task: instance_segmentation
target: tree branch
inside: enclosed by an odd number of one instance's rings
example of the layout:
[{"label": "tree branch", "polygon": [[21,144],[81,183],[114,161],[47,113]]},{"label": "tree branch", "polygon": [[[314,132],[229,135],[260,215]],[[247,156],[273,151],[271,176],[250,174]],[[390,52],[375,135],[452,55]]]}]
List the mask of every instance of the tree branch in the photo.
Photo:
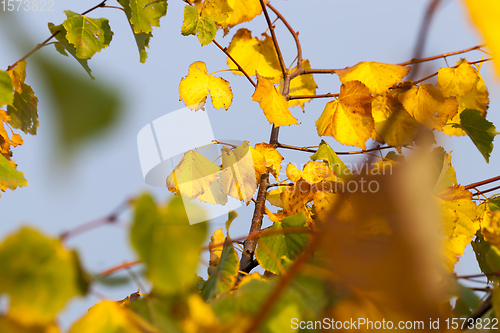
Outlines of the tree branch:
[{"label": "tree branch", "polygon": [[227,48],[222,47],[219,43],[214,40],[212,42],[222,51],[226,54],[226,56],[232,60],[233,62],[238,68],[245,76],[254,87],[256,87],[256,84],[251,78],[239,64],[229,53],[227,50]]},{"label": "tree branch", "polygon": [[[367,149],[359,151],[349,152],[334,152],[338,155],[348,155],[361,154],[368,153],[373,151],[377,151],[385,149],[396,148],[393,146],[388,145],[386,146],[381,146],[383,147],[378,146],[374,148]],[[280,143],[277,143],[277,148],[282,148],[294,150],[303,151],[313,153],[317,152],[317,149],[312,149],[308,147],[298,147]]]},{"label": "tree branch", "polygon": [[478,50],[485,46],[486,46],[486,44],[482,44],[473,47],[458,51],[454,52],[445,53],[438,55],[430,57],[419,59],[413,59],[409,61],[400,63],[397,64],[403,66],[410,65],[425,62],[447,57],[464,53],[469,52],[474,50]]},{"label": "tree branch", "polygon": [[269,28],[271,33],[272,38],[278,57],[281,69],[284,77],[287,75],[287,71],[280,48],[279,47],[276,36],[274,30],[274,26],[273,26],[268,14],[264,0],[260,0],[261,6],[263,11]]},{"label": "tree branch", "polygon": [[468,190],[469,189],[480,186],[484,185],[500,180],[500,176],[498,176],[478,182],[474,183],[464,186],[464,188]]},{"label": "tree branch", "polygon": [[298,95],[288,96],[288,100],[303,99],[307,99],[324,98],[337,97],[341,94],[337,93],[335,94],[329,93],[325,94],[317,95]]}]

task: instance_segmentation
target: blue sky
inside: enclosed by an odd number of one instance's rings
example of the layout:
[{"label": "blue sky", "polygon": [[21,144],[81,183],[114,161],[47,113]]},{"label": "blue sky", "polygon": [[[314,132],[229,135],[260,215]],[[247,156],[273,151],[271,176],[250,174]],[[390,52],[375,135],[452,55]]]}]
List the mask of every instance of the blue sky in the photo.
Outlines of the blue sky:
[{"label": "blue sky", "polygon": [[[147,63],[141,65],[133,36],[123,13],[115,9],[101,8],[88,15],[108,18],[114,34],[110,47],[95,55],[89,63],[97,80],[120,91],[125,106],[119,123],[107,133],[76,151],[70,163],[63,163],[57,156],[57,124],[51,109],[52,103],[44,90],[44,79],[28,61],[27,80],[39,99],[40,126],[36,137],[23,135],[24,145],[14,149],[14,159],[28,180],[29,187],[3,193],[0,199],[0,240],[24,224],[30,224],[52,235],[108,214],[126,199],[146,191],[152,192],[158,200],[167,200],[167,190],[148,186],[142,177],[137,150],[137,134],[142,127],[159,117],[185,106],[179,100],[178,86],[181,78],[186,76],[189,64],[200,60],[206,62],[209,73],[227,68],[225,55],[212,44],[202,47],[194,36],[184,37],[180,35],[184,3],[179,0],[170,0],[167,15],[153,32]],[[321,1],[273,0],[273,4],[300,34],[304,58],[309,59],[313,68],[343,68],[364,61],[395,63],[410,60],[427,1],[370,0],[325,0]],[[46,22],[61,23],[65,20],[64,9],[82,13],[100,1],[55,0],[52,12],[38,12],[0,13],[0,46],[0,66],[4,69],[50,35]],[[235,96],[229,111],[207,108],[215,136],[219,139],[248,140],[252,144],[268,141],[271,128],[257,103],[251,100],[253,88],[244,77],[222,72],[217,74],[229,81]],[[128,212],[122,215],[120,226],[107,226],[68,240],[68,246],[78,249],[85,267],[92,272],[97,272],[135,257],[129,245],[126,226],[131,217]],[[423,56],[430,56],[463,49],[483,43],[470,23],[462,1],[443,1],[431,25]],[[498,175],[500,155],[495,149],[488,165],[468,137],[454,138],[437,135],[438,143],[448,151],[453,150],[452,159],[460,184],[467,184]],[[280,129],[280,142],[300,146],[318,145],[320,141],[314,125],[327,100],[322,99],[306,104],[306,114],[296,107],[291,112],[302,124]],[[489,62],[482,67],[482,73],[490,93],[490,107],[487,119],[500,126],[499,99],[499,82]],[[64,326],[85,312],[98,298],[91,296],[84,299],[72,301],[62,318]],[[295,56],[295,45],[287,30],[278,21],[276,30],[286,64],[290,64]],[[253,208],[253,204],[238,210],[240,217],[234,221],[231,231],[233,238],[247,234]],[[60,56],[51,45],[38,52],[54,59],[63,67],[87,75],[74,59]],[[336,75],[315,75],[319,93],[338,93],[341,85]],[[120,299],[136,290],[136,284],[113,289],[95,288],[108,297]],[[457,266],[458,271],[471,273],[478,272],[469,248],[466,256]],[[286,160],[300,165],[309,159],[308,153],[281,151]],[[252,23],[240,25],[253,31],[256,37],[267,28],[263,16],[259,16]],[[442,59],[422,65],[418,79],[446,65]],[[21,25],[29,37],[19,43],[12,43],[12,36]],[[226,38],[219,32],[216,40],[226,47],[237,29],[233,29]],[[325,139],[337,151],[357,150],[339,144],[332,138]],[[465,55],[468,60],[477,60],[485,54],[475,51]],[[224,218],[213,221],[212,230],[223,226]],[[346,162],[355,163],[364,157],[347,157]],[[9,20],[3,20],[8,16],[17,20],[18,28]],[[459,57],[451,57],[447,60],[452,66]]]}]

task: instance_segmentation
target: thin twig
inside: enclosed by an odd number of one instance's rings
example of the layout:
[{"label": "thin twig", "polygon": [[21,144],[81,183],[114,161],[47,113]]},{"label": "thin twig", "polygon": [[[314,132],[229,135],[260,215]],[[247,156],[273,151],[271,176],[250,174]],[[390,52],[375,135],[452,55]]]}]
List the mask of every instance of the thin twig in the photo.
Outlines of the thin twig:
[{"label": "thin twig", "polygon": [[412,59],[412,60],[400,63],[398,65],[404,66],[419,63],[435,60],[442,58],[443,58],[468,52],[475,50],[479,50],[483,47],[487,45],[486,44],[482,44],[473,47],[458,51],[446,53],[430,57],[419,59]]},{"label": "thin twig", "polygon": [[288,100],[303,99],[309,99],[322,98],[326,98],[337,97],[341,94],[337,93],[335,94],[329,93],[325,94],[317,95],[294,95],[288,96]]},{"label": "thin twig", "polygon": [[245,76],[254,87],[256,87],[256,84],[246,72],[239,64],[229,53],[227,50],[227,48],[222,47],[217,41],[213,40],[212,43],[214,43],[219,49],[225,53],[227,57],[231,59],[233,62],[238,68]]},{"label": "thin twig", "polygon": [[498,176],[478,182],[474,183],[464,186],[464,188],[468,190],[469,189],[480,186],[484,185],[500,180],[500,176]]},{"label": "thin twig", "polygon": [[485,190],[481,191],[477,189],[476,189],[477,191],[478,192],[472,195],[474,196],[478,195],[476,196],[482,195],[489,192],[500,189],[500,186],[498,186]]},{"label": "thin twig", "polygon": [[[413,82],[414,85],[418,84],[431,78],[438,75],[439,72],[436,72],[424,78]],[[484,62],[493,60],[493,58],[488,58],[486,59],[482,59],[477,61],[469,62],[467,63],[470,64],[470,65]],[[456,65],[451,67],[449,68],[456,68],[460,65]]]},{"label": "thin twig", "polygon": [[265,17],[266,20],[271,33],[272,38],[278,57],[283,76],[284,77],[286,76],[287,72],[287,71],[283,58],[274,30],[274,26],[273,26],[268,14],[264,0],[260,0],[261,6],[264,13]]},{"label": "thin twig", "polygon": [[138,264],[142,262],[139,260],[131,260],[133,261],[128,261],[121,264],[117,265],[105,270],[98,274],[99,277],[105,277],[110,275],[114,273],[123,269],[126,269],[133,266]]},{"label": "thin twig", "polygon": [[299,38],[298,37],[299,33],[294,31],[294,30],[288,22],[278,10],[273,6],[269,3],[267,5],[279,18],[291,33],[295,41],[297,50],[297,67],[298,69],[302,69],[302,62],[303,58],[302,54],[302,50]]},{"label": "thin twig", "polygon": [[[384,149],[396,148],[393,146],[387,145],[389,146],[379,146],[372,148],[359,151],[347,152],[334,152],[338,155],[346,155],[363,154],[368,153],[374,151],[378,151]],[[283,148],[287,149],[303,151],[313,153],[317,152],[317,149],[312,149],[308,147],[298,147],[280,143],[277,143],[277,148]]]}]

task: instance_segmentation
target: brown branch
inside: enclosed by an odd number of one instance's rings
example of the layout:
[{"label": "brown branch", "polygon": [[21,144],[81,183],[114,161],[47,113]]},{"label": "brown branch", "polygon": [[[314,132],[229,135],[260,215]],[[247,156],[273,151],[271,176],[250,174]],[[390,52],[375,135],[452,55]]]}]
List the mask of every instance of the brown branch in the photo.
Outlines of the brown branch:
[{"label": "brown branch", "polygon": [[278,57],[283,76],[284,78],[287,74],[287,71],[283,58],[281,51],[278,44],[276,36],[274,30],[274,26],[273,26],[268,14],[264,0],[260,0],[260,3],[263,11],[269,28],[271,33],[272,38]]},{"label": "brown branch", "polygon": [[[473,319],[474,321],[479,318],[480,318],[489,311],[492,307],[492,294],[490,294],[486,299],[486,300],[479,305],[469,316],[466,321],[469,321],[469,319]],[[467,330],[469,325],[467,325],[463,330],[462,328],[463,331]]]},{"label": "brown branch", "polygon": [[309,99],[322,98],[326,98],[337,97],[341,94],[337,93],[335,94],[329,93],[325,94],[317,95],[298,95],[288,96],[288,100],[303,99]]},{"label": "brown branch", "polygon": [[466,275],[456,276],[457,279],[464,279],[477,278],[491,276],[500,276],[500,271],[494,271],[496,272],[480,273],[482,274]]},{"label": "brown branch", "polygon": [[81,234],[108,224],[111,224],[116,222],[120,214],[131,205],[134,199],[128,199],[122,203],[117,207],[107,216],[90,221],[75,227],[62,233],[59,238],[63,241],[67,240],[67,239]]},{"label": "brown branch", "polygon": [[302,69],[302,62],[303,58],[302,54],[302,50],[299,38],[298,37],[299,33],[294,31],[294,30],[288,22],[276,8],[269,3],[266,5],[274,12],[287,28],[292,35],[295,41],[297,50],[297,67],[298,69]]},{"label": "brown branch", "polygon": [[[426,41],[430,25],[436,11],[441,1],[442,0],[430,0],[429,4],[426,11],[424,18],[422,22],[415,46],[414,52],[413,59],[417,59],[421,58]],[[411,72],[409,76],[409,80],[415,77],[418,72],[420,62],[417,62],[415,66],[413,67]]]},{"label": "brown branch", "polygon": [[469,189],[480,186],[484,185],[500,180],[500,176],[498,176],[478,182],[474,183],[464,186],[464,188],[468,190]]},{"label": "brown branch", "polygon": [[222,51],[226,54],[226,56],[232,60],[233,62],[238,68],[245,76],[254,87],[256,87],[256,84],[240,65],[236,61],[229,53],[227,50],[227,48],[222,47],[219,43],[214,40],[212,42]]},{"label": "brown branch", "polygon": [[[58,31],[54,33],[44,41],[42,43],[36,44],[38,45],[20,59],[18,60],[7,68],[7,70],[11,70],[16,67],[16,66],[19,62],[23,61],[44,46],[53,38],[60,32]],[[79,15],[84,15],[100,7],[104,7],[107,0],[103,0],[101,3],[82,13]]]},{"label": "brown branch", "polygon": [[117,265],[105,270],[98,274],[99,277],[105,277],[114,273],[120,270],[125,269],[126,269],[140,263],[142,261],[138,260],[131,260],[133,261],[128,261],[121,264]]},{"label": "brown branch", "polygon": [[477,189],[476,189],[477,191],[478,192],[472,195],[474,196],[478,195],[476,196],[482,195],[489,192],[500,189],[500,186],[498,186],[485,190],[481,191]]},{"label": "brown branch", "polygon": [[[362,154],[380,150],[385,149],[396,148],[393,146],[387,145],[389,146],[381,146],[383,147],[378,146],[374,148],[367,149],[359,151],[349,152],[334,152],[338,155],[347,155]],[[277,143],[277,148],[283,148],[287,149],[303,151],[313,153],[317,152],[317,150],[316,149],[312,149],[308,147],[298,147],[280,143]]]},{"label": "brown branch", "polygon": [[303,69],[303,72],[299,75],[312,74],[335,74],[337,69]]},{"label": "brown branch", "polygon": [[458,51],[446,53],[430,57],[419,59],[413,59],[411,60],[397,64],[403,66],[410,65],[425,62],[439,59],[468,52],[475,50],[479,50],[487,44],[482,44],[473,47]]}]

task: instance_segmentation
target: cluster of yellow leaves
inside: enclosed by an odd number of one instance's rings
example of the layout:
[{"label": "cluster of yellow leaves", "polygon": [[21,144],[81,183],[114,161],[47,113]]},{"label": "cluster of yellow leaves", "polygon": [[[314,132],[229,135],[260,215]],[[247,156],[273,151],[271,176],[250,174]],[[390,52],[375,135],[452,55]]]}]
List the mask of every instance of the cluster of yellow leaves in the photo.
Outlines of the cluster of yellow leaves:
[{"label": "cluster of yellow leaves", "polygon": [[221,148],[222,165],[218,165],[211,161],[195,150],[187,151],[172,173],[167,177],[166,184],[168,189],[179,194],[184,198],[190,200],[196,198],[204,202],[226,205],[227,195],[243,201],[248,204],[256,191],[258,183],[262,174],[269,172],[278,178],[283,158],[272,145],[264,143],[257,144],[254,148],[249,145],[245,142],[232,150],[226,147]]},{"label": "cluster of yellow leaves", "polygon": [[200,9],[202,17],[207,16],[213,18],[216,24],[223,28],[226,34],[230,28],[244,22],[249,22],[256,16],[260,15],[262,11],[262,8],[259,0],[204,0],[201,5],[199,0],[197,6]]},{"label": "cluster of yellow leaves", "polygon": [[443,68],[439,70],[437,87],[429,84],[414,85],[410,82],[400,82],[409,73],[409,67],[371,62],[362,62],[352,67],[336,71],[342,82],[341,92],[338,99],[328,103],[316,124],[318,134],[322,136],[331,136],[344,144],[366,148],[366,142],[369,138],[395,146],[410,145],[424,128],[441,131],[449,135],[464,135],[463,130],[454,128],[451,125],[460,123],[460,113],[466,109],[480,110],[484,117],[489,103],[487,90],[479,73],[480,66],[473,67],[464,60],[460,60],[455,68]]}]

